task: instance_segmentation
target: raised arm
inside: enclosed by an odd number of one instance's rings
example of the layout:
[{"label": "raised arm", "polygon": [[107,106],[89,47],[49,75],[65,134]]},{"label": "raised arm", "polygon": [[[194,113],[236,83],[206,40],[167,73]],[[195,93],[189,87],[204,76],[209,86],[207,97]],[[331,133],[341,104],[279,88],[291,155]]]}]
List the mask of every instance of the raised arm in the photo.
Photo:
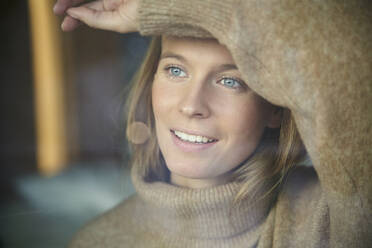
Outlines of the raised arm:
[{"label": "raised arm", "polygon": [[[291,109],[303,140],[313,162],[330,210],[330,231],[331,247],[351,247],[357,243],[362,247],[372,247],[372,10],[371,3],[362,0],[348,1],[327,0],[323,1],[307,1],[247,0],[243,1],[227,0],[222,1],[142,0],[139,10],[140,31],[145,35],[159,34],[205,36],[212,35],[229,48],[244,78],[250,87],[271,102]],[[202,34],[201,30],[208,31]]]},{"label": "raised arm", "polygon": [[[359,241],[360,247],[372,247],[372,95],[372,7],[368,0],[339,1],[337,0],[311,1],[277,0],[187,0],[143,0],[139,3],[138,14],[134,19],[139,25],[139,31],[144,35],[165,34],[183,36],[206,37],[214,36],[230,50],[245,80],[250,87],[272,103],[290,108],[295,118],[297,126],[319,177],[323,192],[327,196],[330,213],[330,238],[332,247],[349,247]],[[85,22],[90,26],[123,32],[116,28],[123,24],[118,18],[114,27],[94,24],[93,15],[96,10],[84,11],[68,11],[69,15]]]}]

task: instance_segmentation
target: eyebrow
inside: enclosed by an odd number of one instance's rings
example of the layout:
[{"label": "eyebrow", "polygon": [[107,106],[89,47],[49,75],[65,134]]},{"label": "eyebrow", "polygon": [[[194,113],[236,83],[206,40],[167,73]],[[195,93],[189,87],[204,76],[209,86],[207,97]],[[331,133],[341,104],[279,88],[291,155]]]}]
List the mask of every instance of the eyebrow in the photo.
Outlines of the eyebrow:
[{"label": "eyebrow", "polygon": [[223,71],[234,70],[238,70],[237,66],[234,64],[223,64],[217,67],[218,69],[218,71]]},{"label": "eyebrow", "polygon": [[182,56],[174,53],[168,52],[164,52],[166,53],[162,53],[160,57],[160,61],[162,59],[170,58],[173,58],[181,61],[182,62],[187,63],[187,60]]},{"label": "eyebrow", "polygon": [[[165,53],[161,54],[160,59],[173,58],[178,60],[184,63],[188,63],[187,59],[182,56],[181,55],[170,52],[163,52]],[[237,66],[234,64],[224,64],[217,66],[215,71],[223,71],[234,70],[238,70]]]}]

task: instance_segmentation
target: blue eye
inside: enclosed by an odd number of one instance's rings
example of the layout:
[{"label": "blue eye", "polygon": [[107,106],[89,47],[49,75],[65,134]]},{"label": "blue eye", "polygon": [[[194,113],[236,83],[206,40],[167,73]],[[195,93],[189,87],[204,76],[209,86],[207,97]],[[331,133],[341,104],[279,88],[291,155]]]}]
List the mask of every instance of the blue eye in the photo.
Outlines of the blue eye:
[{"label": "blue eye", "polygon": [[231,78],[222,78],[220,81],[221,84],[229,88],[238,89],[236,88],[241,88],[243,87],[242,83],[235,79]]},{"label": "blue eye", "polygon": [[185,77],[186,75],[186,74],[181,68],[173,66],[167,68],[169,74],[174,77]]}]

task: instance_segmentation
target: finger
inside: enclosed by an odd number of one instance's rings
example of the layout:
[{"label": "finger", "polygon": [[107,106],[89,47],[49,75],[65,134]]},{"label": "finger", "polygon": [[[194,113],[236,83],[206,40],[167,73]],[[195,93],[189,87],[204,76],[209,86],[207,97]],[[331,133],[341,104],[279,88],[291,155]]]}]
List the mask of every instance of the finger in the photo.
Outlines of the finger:
[{"label": "finger", "polygon": [[120,5],[121,2],[118,0],[98,0],[91,2],[81,5],[81,6],[100,11],[113,11],[117,9]]},{"label": "finger", "polygon": [[85,1],[86,0],[57,0],[53,8],[54,13],[57,15],[64,15],[67,9],[71,7],[75,6]]},{"label": "finger", "polygon": [[122,4],[122,0],[104,0],[103,3],[105,10],[110,10],[110,11],[118,9],[121,4]]},{"label": "finger", "polygon": [[126,24],[128,23],[123,23],[122,17],[115,11],[102,11],[89,8],[85,6],[80,6],[82,7],[72,8],[68,9],[67,13],[74,18],[79,20],[91,27],[96,28],[113,31],[122,32],[128,32],[133,30],[126,30]]},{"label": "finger", "polygon": [[93,9],[97,10],[112,11],[117,10],[119,7],[121,3],[121,0],[99,0],[101,1],[96,1],[85,4],[83,6]]},{"label": "finger", "polygon": [[61,25],[62,30],[66,32],[72,31],[82,24],[80,21],[73,18],[69,16],[66,16],[63,21]]},{"label": "finger", "polygon": [[99,11],[105,11],[106,9],[104,7],[104,2],[103,4],[104,1],[99,0],[101,1],[96,1],[92,2],[82,5],[82,7],[87,7],[87,8]]}]

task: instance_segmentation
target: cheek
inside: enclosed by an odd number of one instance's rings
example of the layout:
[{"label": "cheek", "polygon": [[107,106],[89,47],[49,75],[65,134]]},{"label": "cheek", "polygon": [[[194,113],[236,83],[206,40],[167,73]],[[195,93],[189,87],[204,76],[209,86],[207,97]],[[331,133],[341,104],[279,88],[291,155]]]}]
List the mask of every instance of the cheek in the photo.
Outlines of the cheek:
[{"label": "cheek", "polygon": [[[171,110],[172,106],[176,105],[175,104],[175,100],[176,92],[172,92],[172,88],[168,87],[166,87],[166,84],[162,84],[155,76],[155,79],[152,86],[152,105],[155,118],[160,117],[158,116],[163,114],[161,113],[166,113]],[[167,116],[169,115],[164,115]]]},{"label": "cheek", "polygon": [[167,85],[160,81],[154,80],[152,88],[152,107],[155,120],[155,128],[157,137],[160,147],[162,151],[166,148],[163,143],[165,142],[165,137],[167,137],[168,130],[166,124],[172,122],[172,118],[174,111],[176,103],[176,96],[177,98],[176,92],[172,92],[172,89],[169,87],[164,87]]},{"label": "cheek", "polygon": [[240,101],[230,102],[230,104],[222,105],[226,107],[220,108],[221,116],[224,116],[220,122],[224,127],[223,129],[228,131],[232,135],[238,139],[249,136],[253,138],[253,137],[258,136],[260,137],[266,125],[267,119],[267,109],[264,103],[260,99],[253,95],[245,99],[241,99]]},{"label": "cheek", "polygon": [[254,95],[252,95],[244,99],[238,99],[241,101],[225,101],[225,104],[219,105],[224,107],[220,107],[221,116],[226,116],[222,119],[225,119],[225,123],[231,127],[232,127],[232,131],[242,132],[252,130],[252,129],[262,127],[262,129],[266,126],[268,111],[266,104]]},{"label": "cheek", "polygon": [[167,147],[164,142],[165,142],[163,138],[165,135],[165,131],[163,127],[162,129],[162,123],[165,122],[168,115],[166,114],[168,110],[167,111],[168,105],[165,100],[166,99],[167,99],[164,91],[156,80],[154,80],[152,87],[152,106],[155,122],[155,130],[158,144],[159,144],[160,149],[164,154],[165,150],[163,150]]},{"label": "cheek", "polygon": [[158,83],[157,84],[155,80],[152,87],[152,105],[154,116],[157,123],[159,118],[160,117],[165,110],[164,110],[166,107],[165,100],[164,102],[165,97],[164,90],[162,90]]}]

